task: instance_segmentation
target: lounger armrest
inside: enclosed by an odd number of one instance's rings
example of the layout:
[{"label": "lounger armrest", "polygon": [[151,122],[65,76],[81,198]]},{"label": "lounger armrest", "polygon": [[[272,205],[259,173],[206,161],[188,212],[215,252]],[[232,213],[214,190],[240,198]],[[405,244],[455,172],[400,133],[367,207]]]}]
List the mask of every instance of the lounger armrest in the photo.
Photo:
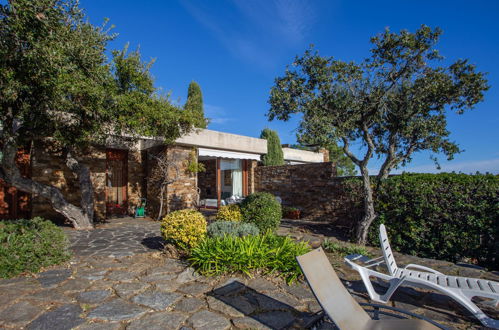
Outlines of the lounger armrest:
[{"label": "lounger armrest", "polygon": [[383,256],[376,258],[372,259],[366,256],[359,254],[352,254],[346,256],[345,259],[347,259],[351,261],[354,261],[361,262],[363,267],[373,267],[385,263],[384,258]]},{"label": "lounger armrest", "polygon": [[431,268],[420,265],[414,264],[410,264],[406,266],[403,268],[406,269],[412,268],[410,269],[420,270],[436,274],[443,275],[443,273],[437,271]]}]

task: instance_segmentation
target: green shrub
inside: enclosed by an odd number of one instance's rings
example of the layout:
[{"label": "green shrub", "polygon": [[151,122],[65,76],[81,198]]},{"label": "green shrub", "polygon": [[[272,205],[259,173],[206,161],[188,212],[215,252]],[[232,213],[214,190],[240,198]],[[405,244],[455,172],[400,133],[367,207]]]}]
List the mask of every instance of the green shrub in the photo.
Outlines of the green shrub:
[{"label": "green shrub", "polygon": [[267,154],[262,156],[262,161],[264,166],[275,166],[284,165],[284,159],[283,152],[280,140],[277,132],[270,129],[266,128],[261,131],[260,138],[267,140]]},{"label": "green shrub", "polygon": [[338,255],[342,257],[353,254],[359,254],[370,257],[370,253],[367,251],[366,247],[358,245],[351,244],[347,244],[336,242],[326,239],[322,245],[325,251]]},{"label": "green shrub", "polygon": [[240,237],[250,235],[259,235],[259,230],[254,224],[228,221],[216,221],[208,226],[207,230],[208,236],[213,237],[222,237],[226,235]]},{"label": "green shrub", "polygon": [[260,232],[264,232],[271,229],[273,231],[278,228],[282,214],[281,206],[279,202],[278,203],[272,194],[263,192],[259,192],[248,195],[241,204],[241,211],[244,222],[254,223],[260,230]]},{"label": "green shrub", "polygon": [[207,224],[206,220],[200,212],[189,209],[180,210],[172,212],[163,218],[161,225],[161,232],[166,241],[172,243],[185,250],[189,249],[196,245],[199,241],[205,237]]},{"label": "green shrub", "polygon": [[213,238],[207,238],[200,242],[196,247],[191,250],[190,262],[200,273],[209,276],[235,272],[241,272],[251,276],[251,271],[260,271],[264,273],[275,273],[286,278],[289,283],[293,281],[302,273],[296,261],[296,256],[301,255],[311,250],[305,242],[294,242],[291,238],[279,236],[271,233],[267,233],[263,235],[238,237],[228,236]]},{"label": "green shrub", "polygon": [[242,219],[242,215],[240,210],[240,206],[237,204],[231,204],[229,205],[221,206],[218,211],[216,217],[217,220],[228,221],[241,221]]},{"label": "green shrub", "polygon": [[39,271],[41,267],[45,267],[63,262],[70,259],[71,255],[68,249],[68,241],[63,231],[50,221],[37,217],[30,220],[14,220],[0,221],[0,277],[5,278],[12,277],[24,272],[35,272]]},{"label": "green shrub", "polygon": [[383,182],[375,200],[375,207],[378,217],[370,227],[369,242],[378,246],[379,223],[385,223],[392,247],[401,252],[421,257],[441,259],[453,262],[462,261],[471,262],[494,269],[498,269],[499,243],[499,176],[478,174],[472,175],[449,173],[440,174],[406,174],[390,177]]}]

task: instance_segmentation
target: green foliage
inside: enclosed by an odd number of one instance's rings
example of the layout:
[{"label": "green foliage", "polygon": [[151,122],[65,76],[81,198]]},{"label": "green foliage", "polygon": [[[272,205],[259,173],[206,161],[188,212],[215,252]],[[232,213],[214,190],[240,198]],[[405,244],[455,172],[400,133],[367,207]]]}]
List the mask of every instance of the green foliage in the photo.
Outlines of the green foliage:
[{"label": "green foliage", "polygon": [[261,232],[265,232],[269,230],[273,231],[277,229],[280,223],[282,212],[280,203],[276,201],[275,197],[272,194],[264,192],[259,192],[248,195],[241,204],[241,212],[243,217],[243,221],[255,224],[259,228]]},{"label": "green foliage", "polygon": [[267,140],[267,154],[262,156],[262,161],[265,166],[275,166],[284,165],[284,158],[282,149],[279,137],[276,131],[266,128],[261,132],[260,138]]},{"label": "green foliage", "polygon": [[205,172],[206,170],[205,166],[203,163],[199,163],[197,160],[196,151],[194,150],[192,150],[190,156],[187,167],[187,171],[192,174],[195,174],[201,172]]},{"label": "green foliage", "polygon": [[[379,224],[384,222],[387,227],[389,238],[393,248],[401,252],[422,257],[447,260],[453,262],[462,260],[497,269],[499,252],[499,177],[494,175],[470,175],[450,173],[440,174],[406,174],[390,177],[383,182],[376,197],[375,204],[378,215],[369,233],[369,241],[374,245],[378,245]],[[362,198],[359,194],[358,199]]]},{"label": "green foliage", "polygon": [[206,236],[207,228],[207,222],[203,215],[197,211],[189,209],[182,210],[176,211],[170,213],[163,218],[161,225],[161,232],[164,239],[169,242],[176,245],[182,249],[187,250],[195,246]]},{"label": "green foliage", "polygon": [[238,222],[242,220],[242,216],[240,208],[241,207],[237,204],[231,204],[229,205],[221,206],[218,211],[216,217],[217,220],[222,220],[227,221]]},{"label": "green foliage", "polygon": [[359,254],[370,257],[370,253],[368,251],[365,246],[350,244],[341,243],[332,241],[333,240],[326,239],[322,245],[325,251],[329,252],[342,257],[352,254]]},{"label": "green foliage", "polygon": [[341,147],[340,147],[335,143],[328,145],[327,149],[329,152],[329,161],[336,163],[337,175],[340,176],[355,176],[357,173],[355,166],[353,162],[349,157],[345,155]]},{"label": "green foliage", "polygon": [[311,251],[309,247],[305,242],[294,242],[291,238],[278,236],[270,233],[263,234],[265,235],[253,236],[253,235],[241,237],[226,236],[218,238],[208,238],[204,240],[192,250],[189,260],[193,266],[202,274],[210,276],[226,273],[241,272],[247,275],[251,276],[251,271],[259,271],[270,274],[277,274],[285,277],[289,283],[293,281],[302,273],[296,261],[295,257]]},{"label": "green foliage", "polygon": [[[414,153],[426,150],[436,153],[443,153],[450,159],[461,150],[450,138],[446,117],[449,110],[461,114],[483,100],[485,91],[489,88],[484,74],[466,60],[458,60],[448,66],[442,64],[443,58],[435,48],[442,31],[423,25],[413,33],[406,30],[395,33],[388,30],[372,38],[371,56],[358,63],[341,61],[330,57],[320,56],[318,52],[309,48],[302,57],[297,57],[291,66],[287,68],[283,76],[276,78],[270,93],[268,119],[289,120],[293,114],[302,114],[297,136],[299,140],[324,146],[341,141],[346,155],[356,164],[364,178],[364,192],[367,212],[356,233],[358,242],[364,243],[367,235],[367,229],[373,219],[372,202],[368,202],[372,196],[371,184],[368,174],[368,162],[375,157],[382,158],[382,164],[377,178],[385,179],[393,168],[410,162]],[[360,157],[350,150],[349,145],[362,142]]]},{"label": "green foliage", "polygon": [[24,272],[35,272],[39,271],[41,267],[45,267],[63,262],[69,259],[71,255],[68,249],[68,243],[63,231],[50,221],[37,217],[30,220],[0,221],[0,278],[6,278],[14,276]]},{"label": "green foliage", "polygon": [[222,237],[226,235],[231,236],[241,237],[249,235],[259,235],[259,230],[254,224],[229,221],[217,221],[210,224],[207,229],[208,236],[213,237]]},{"label": "green foliage", "polygon": [[207,128],[207,121],[204,116],[203,103],[202,93],[199,84],[193,81],[189,84],[188,91],[187,100],[184,106],[185,111],[191,115],[193,119],[194,126],[200,128]]}]

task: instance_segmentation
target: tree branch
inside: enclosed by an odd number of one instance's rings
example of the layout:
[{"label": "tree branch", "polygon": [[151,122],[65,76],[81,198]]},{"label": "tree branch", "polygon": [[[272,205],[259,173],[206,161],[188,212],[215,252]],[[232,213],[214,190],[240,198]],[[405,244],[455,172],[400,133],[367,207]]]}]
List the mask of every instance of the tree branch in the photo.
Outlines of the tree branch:
[{"label": "tree branch", "polygon": [[361,166],[361,162],[349,149],[349,143],[346,137],[342,137],[343,144],[343,150],[346,155],[357,165],[360,167]]}]

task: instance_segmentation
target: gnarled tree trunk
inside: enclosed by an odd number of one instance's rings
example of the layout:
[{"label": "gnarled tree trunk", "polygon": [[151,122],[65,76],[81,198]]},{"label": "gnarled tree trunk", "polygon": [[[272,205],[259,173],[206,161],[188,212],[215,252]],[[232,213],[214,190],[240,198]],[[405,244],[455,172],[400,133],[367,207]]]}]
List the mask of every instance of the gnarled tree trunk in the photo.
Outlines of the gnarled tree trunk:
[{"label": "gnarled tree trunk", "polygon": [[81,208],[67,202],[60,190],[52,186],[43,184],[22,176],[21,175],[15,161],[17,149],[15,143],[11,142],[5,144],[3,148],[2,163],[2,170],[3,168],[2,178],[9,184],[22,191],[40,196],[48,200],[55,211],[62,215],[71,222],[76,229],[92,229],[93,227],[91,219]]},{"label": "gnarled tree trunk", "polygon": [[368,171],[366,167],[361,167],[361,173],[363,182],[364,198],[364,215],[361,221],[357,224],[355,239],[356,237],[356,243],[365,245],[367,241],[367,238],[369,227],[376,217],[374,207],[373,192]]},{"label": "gnarled tree trunk", "polygon": [[76,174],[79,181],[80,190],[81,196],[81,208],[84,214],[88,219],[88,220],[92,226],[94,215],[94,194],[93,185],[91,180],[90,171],[88,167],[77,160],[70,151],[66,151],[66,165],[72,172]]}]

